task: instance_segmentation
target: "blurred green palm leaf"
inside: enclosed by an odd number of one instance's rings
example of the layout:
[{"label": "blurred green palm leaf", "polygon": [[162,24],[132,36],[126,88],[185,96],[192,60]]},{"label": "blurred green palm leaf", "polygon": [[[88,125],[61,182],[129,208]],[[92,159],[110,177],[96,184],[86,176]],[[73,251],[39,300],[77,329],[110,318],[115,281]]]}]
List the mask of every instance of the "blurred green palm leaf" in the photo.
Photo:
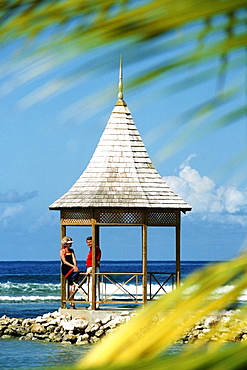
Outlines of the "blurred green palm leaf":
[{"label": "blurred green palm leaf", "polygon": [[[109,366],[114,364],[125,365],[138,361],[150,361],[161,356],[165,365],[167,360],[165,352],[191,328],[203,319],[211,314],[217,315],[237,301],[247,286],[247,277],[246,273],[247,265],[246,256],[242,256],[234,260],[209,266],[193,274],[184,281],[182,286],[153,303],[149,304],[127,323],[110,335],[94,348],[77,368],[85,369],[100,366]],[[188,358],[192,359],[190,351],[197,351],[199,355],[209,353],[209,358],[214,356],[216,361],[222,361],[221,347],[228,352],[224,342],[230,341],[245,329],[247,324],[246,307],[244,306],[232,315],[230,321],[224,326],[232,328],[224,336],[224,340],[208,343],[210,338],[218,331],[220,332],[222,328],[220,323],[212,328],[210,332],[195,345],[185,346],[179,356],[181,364]],[[226,287],[230,285],[232,287],[228,292],[220,293],[219,287]],[[245,352],[246,344],[239,347]],[[242,358],[247,364],[247,354]],[[234,364],[228,368],[235,369]],[[240,348],[234,348],[238,352]],[[195,367],[184,367],[190,369]],[[228,347],[231,353],[232,348]],[[205,348],[205,343],[209,344]]]},{"label": "blurred green palm leaf", "polygon": [[[129,68],[130,77],[125,84],[125,89],[139,89],[143,85],[156,87],[148,90],[149,99],[176,93],[204,83],[209,80],[216,80],[215,92],[212,92],[213,105],[209,105],[211,118],[207,120],[199,108],[194,117],[198,117],[198,129],[193,131],[195,140],[205,131],[200,129],[204,124],[209,125],[208,131],[214,130],[241,119],[246,115],[246,103],[241,97],[232,110],[226,107],[219,120],[214,115],[221,103],[217,95],[231,91],[228,99],[235,102],[237,96],[245,96],[246,80],[243,76],[240,86],[234,86],[234,81],[228,87],[225,82],[229,71],[242,74],[246,58],[246,25],[247,13],[245,0],[152,0],[148,1],[110,0],[13,0],[0,2],[0,43],[7,48],[9,59],[2,69],[3,77],[12,72],[9,63],[13,60],[13,70],[23,78],[16,79],[5,88],[3,94],[11,93],[12,89],[40,77],[42,87],[25,98],[20,103],[22,108],[27,108],[43,100],[74,88],[78,83],[101,76],[117,67],[116,55],[124,52],[124,66]],[[94,113],[103,109],[102,96],[97,91],[81,100],[92,99],[100,103]],[[181,127],[189,125],[185,118],[189,112],[184,111],[179,120],[175,117]],[[49,84],[43,82],[41,78],[54,72],[56,77],[50,78]],[[77,103],[77,110],[68,108],[74,115],[79,114],[83,101]],[[171,156],[179,147],[175,143],[166,153]],[[113,99],[113,86],[104,98]],[[161,161],[165,161],[164,149],[157,154]],[[167,83],[171,76],[175,78],[175,82]]]}]

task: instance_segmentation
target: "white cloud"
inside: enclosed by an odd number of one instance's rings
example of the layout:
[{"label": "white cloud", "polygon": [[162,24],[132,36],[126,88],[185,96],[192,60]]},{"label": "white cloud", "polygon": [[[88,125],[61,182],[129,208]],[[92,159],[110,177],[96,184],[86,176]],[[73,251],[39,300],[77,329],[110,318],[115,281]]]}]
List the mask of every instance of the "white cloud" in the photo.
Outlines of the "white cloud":
[{"label": "white cloud", "polygon": [[189,160],[195,156],[191,155],[180,167],[180,171],[178,176],[174,176],[164,177],[164,179],[173,191],[184,199],[189,204],[192,206],[191,217],[195,216],[214,221],[232,223],[239,223],[243,225],[247,225],[247,189],[241,190],[236,187],[236,185],[232,185],[217,187],[213,180],[207,176],[202,176],[197,170],[192,168],[189,164]]},{"label": "white cloud", "polygon": [[26,192],[22,195],[21,195],[14,189],[9,189],[6,194],[1,194],[0,192],[0,203],[15,203],[24,202],[35,197],[37,197],[38,193],[36,192],[38,191]]},{"label": "white cloud", "polygon": [[6,227],[11,225],[14,221],[18,221],[22,222],[26,217],[19,217],[20,214],[25,212],[26,208],[24,205],[25,202],[38,196],[37,191],[27,192],[23,194],[19,194],[19,192],[14,189],[10,189],[4,194],[0,193],[0,226]]},{"label": "white cloud", "polygon": [[24,206],[20,204],[15,204],[17,205],[5,206],[1,206],[0,209],[0,224],[5,227],[9,225],[10,220],[14,219],[16,216],[23,212],[24,208]]}]

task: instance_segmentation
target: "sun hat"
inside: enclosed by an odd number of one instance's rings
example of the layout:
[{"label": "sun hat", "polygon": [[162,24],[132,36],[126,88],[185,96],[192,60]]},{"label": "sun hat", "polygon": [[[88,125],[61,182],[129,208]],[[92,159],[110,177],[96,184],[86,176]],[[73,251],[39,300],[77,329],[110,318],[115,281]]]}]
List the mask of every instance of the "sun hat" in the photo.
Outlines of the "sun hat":
[{"label": "sun hat", "polygon": [[62,238],[61,242],[63,245],[66,244],[72,244],[74,242],[71,237],[66,236]]}]

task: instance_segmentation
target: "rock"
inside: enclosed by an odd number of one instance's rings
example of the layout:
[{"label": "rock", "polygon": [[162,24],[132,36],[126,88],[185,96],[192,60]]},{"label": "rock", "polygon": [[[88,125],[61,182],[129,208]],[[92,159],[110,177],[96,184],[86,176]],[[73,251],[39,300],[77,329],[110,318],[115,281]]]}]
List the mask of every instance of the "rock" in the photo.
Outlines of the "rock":
[{"label": "rock", "polygon": [[90,338],[88,334],[85,333],[85,334],[78,336],[82,339],[81,340],[85,341],[86,339],[88,342],[89,337]]},{"label": "rock", "polygon": [[52,342],[61,342],[62,340],[62,335],[60,333],[54,334],[56,333],[52,333],[49,337],[50,338]]},{"label": "rock", "polygon": [[35,319],[36,323],[45,323],[47,321],[46,318],[43,317],[43,316],[39,316]]},{"label": "rock", "polygon": [[60,323],[60,319],[59,321],[56,317],[55,319],[53,318],[49,318],[46,323],[45,321],[43,324],[44,328],[45,327],[57,325]]},{"label": "rock", "polygon": [[53,318],[52,312],[51,314],[50,312],[43,315],[44,320],[45,319]]},{"label": "rock", "polygon": [[62,341],[68,342],[68,341],[72,343],[75,343],[77,340],[77,336],[73,334],[65,334],[64,336],[63,334]]},{"label": "rock", "polygon": [[43,334],[46,333],[46,329],[45,328],[42,324],[38,323],[37,323],[33,324],[33,325],[31,329],[31,333]]},{"label": "rock", "polygon": [[50,325],[46,328],[46,331],[49,333],[54,332],[54,331],[56,328],[56,326]]},{"label": "rock", "polygon": [[22,326],[27,327],[28,327],[34,324],[35,323],[35,319],[33,319],[27,318],[29,319],[24,319],[22,323]]},{"label": "rock", "polygon": [[207,318],[206,318],[203,323],[203,326],[207,328],[211,328],[214,325],[219,321],[219,318],[216,316],[211,316]]},{"label": "rock", "polygon": [[18,336],[17,330],[16,326],[10,325],[4,330],[4,335],[8,335],[13,337]]},{"label": "rock", "polygon": [[11,337],[11,335],[5,334],[3,334],[1,338],[6,339],[12,338]]},{"label": "rock", "polygon": [[85,333],[90,333],[92,335],[99,329],[100,325],[99,323],[97,324],[93,324],[90,326],[86,328]]},{"label": "rock", "polygon": [[128,311],[122,311],[120,314],[120,316],[130,316],[130,312]]},{"label": "rock", "polygon": [[2,333],[3,334],[5,329],[9,326],[7,324],[3,325],[5,324],[0,324],[0,333]]},{"label": "rock", "polygon": [[54,333],[60,333],[64,331],[63,327],[57,326],[56,328],[55,326]]},{"label": "rock", "polygon": [[28,340],[32,340],[33,338],[33,333],[29,332],[31,333],[27,333],[26,337]]},{"label": "rock", "polygon": [[105,325],[106,324],[113,319],[112,315],[110,315],[106,316],[104,319],[100,320],[102,321],[102,325]]},{"label": "rock", "polygon": [[94,336],[90,338],[90,343],[95,343],[99,341],[101,339],[99,337],[95,336]]},{"label": "rock", "polygon": [[113,320],[106,323],[106,324],[101,327],[105,330],[117,328],[116,327],[120,324],[115,321]]},{"label": "rock", "polygon": [[77,342],[74,344],[79,345],[85,345],[89,344],[89,342],[85,340],[83,341],[78,338]]},{"label": "rock", "polygon": [[87,321],[83,319],[78,319],[74,321],[74,328],[80,331],[84,331],[88,326],[88,321]]},{"label": "rock", "polygon": [[47,333],[43,334],[39,334],[35,333],[33,337],[33,339],[36,339],[43,340],[47,338],[48,338],[48,337]]},{"label": "rock", "polygon": [[8,317],[4,318],[1,318],[0,323],[2,325],[7,325],[5,326],[9,325],[10,321],[10,318],[6,318]]},{"label": "rock", "polygon": [[96,337],[102,337],[104,335],[105,331],[102,329],[100,329],[96,331],[95,334]]},{"label": "rock", "polygon": [[61,325],[60,326],[66,331],[70,331],[72,330],[73,332],[74,328],[74,322],[72,321],[65,321],[65,320],[59,324]]},{"label": "rock", "polygon": [[23,336],[27,334],[27,330],[22,326],[18,326],[17,328],[16,326],[16,332],[18,336]]},{"label": "rock", "polygon": [[22,323],[23,319],[19,319],[13,318],[10,320],[10,324],[14,326],[19,325]]}]

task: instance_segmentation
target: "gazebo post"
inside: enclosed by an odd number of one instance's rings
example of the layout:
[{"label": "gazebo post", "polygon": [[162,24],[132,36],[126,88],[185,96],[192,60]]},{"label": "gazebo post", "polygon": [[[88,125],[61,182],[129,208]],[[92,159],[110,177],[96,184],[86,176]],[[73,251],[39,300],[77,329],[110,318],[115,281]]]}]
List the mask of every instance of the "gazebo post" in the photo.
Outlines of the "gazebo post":
[{"label": "gazebo post", "polygon": [[142,226],[142,274],[143,272],[142,281],[142,290],[143,300],[143,304],[147,303],[147,226],[148,225],[144,224]]},{"label": "gazebo post", "polygon": [[178,221],[176,227],[176,286],[178,287],[180,284],[180,227],[181,221],[180,223],[181,218],[181,214],[180,211],[178,211],[177,216],[178,217]]},{"label": "gazebo post", "polygon": [[[61,308],[65,308],[66,307],[66,303],[64,301],[66,298],[66,286],[67,286],[65,277],[62,274],[62,272],[60,272],[60,276],[61,290]],[[60,230],[60,234],[61,240],[65,235],[66,237],[66,226],[61,225]]]},{"label": "gazebo post", "polygon": [[94,219],[92,219],[92,271],[90,279],[91,279],[91,287],[89,285],[89,289],[91,288],[91,300],[92,298],[91,305],[92,309],[95,310],[96,308],[96,275],[95,277],[96,269],[96,243],[97,235],[96,228],[97,228],[95,224],[96,220]]},{"label": "gazebo post", "polygon": [[[95,301],[100,300],[100,275],[96,275],[95,280]],[[101,247],[100,246],[100,226],[96,225],[95,226],[95,246]],[[97,274],[96,266],[97,267],[96,253],[96,249],[95,251],[95,269]],[[99,304],[98,305],[99,307]],[[97,305],[96,306],[97,308]]]}]

